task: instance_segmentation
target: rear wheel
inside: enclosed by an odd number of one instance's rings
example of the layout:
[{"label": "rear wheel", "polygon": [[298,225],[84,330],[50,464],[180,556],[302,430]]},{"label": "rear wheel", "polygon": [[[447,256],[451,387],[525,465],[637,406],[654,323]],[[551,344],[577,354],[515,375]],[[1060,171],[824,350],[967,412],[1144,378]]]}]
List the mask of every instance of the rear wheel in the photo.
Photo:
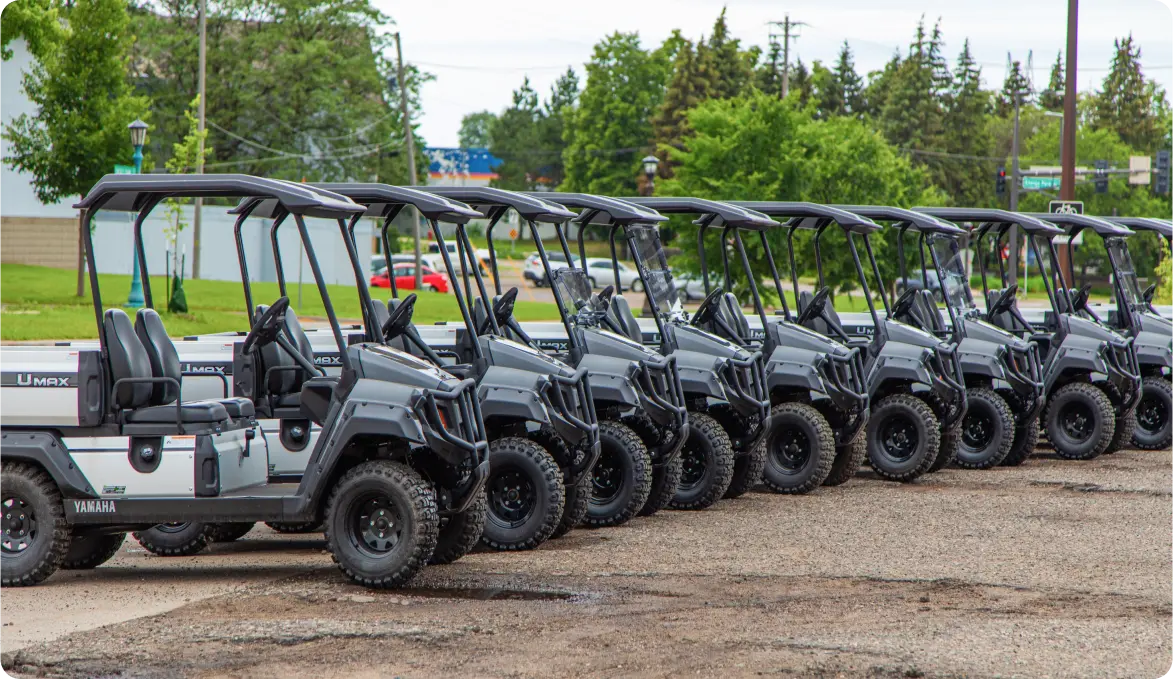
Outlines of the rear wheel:
[{"label": "rear wheel", "polygon": [[966,389],[968,407],[960,427],[960,444],[957,451],[956,464],[960,467],[972,469],[986,469],[999,465],[1010,451],[1014,435],[1014,416],[1007,402],[991,389],[978,387]]},{"label": "rear wheel", "polygon": [[837,446],[834,460],[831,466],[831,471],[823,483],[824,486],[835,486],[843,484],[858,472],[867,454],[867,440],[864,432],[860,431],[852,441],[846,445]]},{"label": "rear wheel", "polygon": [[0,474],[1,505],[3,509],[3,533],[0,539],[0,581],[5,586],[23,586],[34,585],[46,579],[57,570],[69,552],[71,544],[71,531],[65,520],[61,494],[50,476],[39,467],[17,462],[4,462]]},{"label": "rear wheel", "polygon": [[1016,426],[1014,432],[1014,438],[1009,452],[1000,464],[1004,466],[1017,466],[1021,464],[1035,451],[1040,435],[1040,424],[1037,417],[1024,424]]},{"label": "rear wheel", "polygon": [[932,464],[930,466],[927,473],[934,473],[943,469],[952,463],[956,461],[961,445],[962,432],[960,426],[955,427],[941,432],[938,453]]},{"label": "rear wheel", "polygon": [[804,403],[784,403],[773,406],[765,447],[767,451],[763,476],[763,484],[774,492],[789,494],[805,494],[820,486],[830,474],[835,458],[834,436],[827,420],[816,408]]},{"label": "rear wheel", "polygon": [[724,499],[734,499],[742,496],[761,484],[768,453],[765,439],[758,442],[751,451],[736,456],[734,463],[733,475],[729,486],[724,495]]},{"label": "rear wheel", "polygon": [[1107,448],[1112,439],[1115,428],[1114,410],[1110,400],[1103,390],[1087,382],[1072,382],[1056,390],[1049,400],[1045,417],[1047,436],[1060,457],[1075,460],[1086,460],[1095,458]]},{"label": "rear wheel", "polygon": [[401,463],[388,460],[370,460],[348,470],[334,486],[327,501],[325,535],[328,549],[342,573],[353,582],[372,588],[391,588],[403,585],[421,570],[433,554],[437,541],[439,522],[434,494],[429,484],[414,470]]},{"label": "rear wheel", "polygon": [[245,523],[221,523],[209,525],[209,540],[215,542],[231,542],[239,539],[251,531],[256,524],[252,522]]},{"label": "rear wheel", "polygon": [[1142,394],[1136,409],[1137,426],[1133,433],[1133,442],[1138,448],[1148,450],[1169,449],[1173,440],[1173,384],[1168,380],[1160,376],[1150,376],[1142,379]]},{"label": "rear wheel", "polygon": [[591,472],[592,488],[588,511],[582,522],[587,526],[600,527],[622,525],[635,517],[647,501],[650,492],[652,467],[650,456],[645,445],[636,433],[624,424],[612,421],[600,421],[599,426],[601,453]]},{"label": "rear wheel", "polygon": [[1112,439],[1103,454],[1111,454],[1123,449],[1131,445],[1134,437],[1134,433],[1137,426],[1135,409],[1115,418],[1115,428]]},{"label": "rear wheel", "polygon": [[[631,283],[630,287],[632,292],[638,293],[642,293],[644,289],[643,283],[641,279],[637,278]],[[687,302],[687,293],[685,293],[686,300]]]},{"label": "rear wheel", "polygon": [[267,526],[278,533],[287,534],[294,534],[318,532],[322,531],[324,527],[324,523],[320,521],[310,521],[308,522],[265,522]]},{"label": "rear wheel", "polygon": [[875,472],[883,478],[896,481],[911,481],[925,473],[936,459],[940,449],[940,427],[937,417],[926,402],[909,394],[893,394],[880,400],[874,405],[867,425],[868,457]]},{"label": "rear wheel", "polygon": [[728,434],[714,418],[704,412],[690,412],[689,417],[689,434],[679,454],[682,467],[681,476],[673,499],[669,504],[670,508],[693,510],[706,508],[717,502],[724,494],[731,481],[734,463],[734,452]]},{"label": "rear wheel", "polygon": [[522,550],[535,548],[552,535],[562,516],[565,500],[565,489],[562,473],[549,451],[531,440],[515,437],[506,437],[490,443],[490,473],[486,485],[488,497],[488,516],[481,542],[496,550]]},{"label": "rear wheel", "polygon": [[148,551],[159,556],[191,556],[205,549],[211,540],[212,524],[197,522],[176,522],[156,525],[149,529],[132,533],[135,539]]},{"label": "rear wheel", "polygon": [[[649,494],[648,498],[638,516],[649,516],[668,506],[674,497],[677,489],[682,471],[682,460],[678,451],[669,462],[661,464],[653,464]],[[647,448],[659,447],[670,441],[664,437],[677,435],[657,425],[643,411],[623,418],[622,422],[638,434]]]},{"label": "rear wheel", "polygon": [[87,533],[74,533],[69,549],[60,566],[62,570],[81,570],[92,569],[108,561],[115,556],[125,539],[126,533],[105,534]]},{"label": "rear wheel", "polygon": [[429,565],[449,564],[469,553],[479,541],[483,533],[487,515],[487,497],[482,489],[472,504],[462,513],[449,516],[440,517],[437,544],[429,561]]},{"label": "rear wheel", "polygon": [[529,434],[530,438],[548,451],[563,468],[563,481],[566,492],[562,515],[550,539],[562,537],[581,524],[588,510],[592,488],[592,478],[589,471],[580,474],[575,484],[570,483],[570,466],[578,462],[578,456],[587,454],[580,450],[572,451],[563,439],[550,427],[545,427]]}]

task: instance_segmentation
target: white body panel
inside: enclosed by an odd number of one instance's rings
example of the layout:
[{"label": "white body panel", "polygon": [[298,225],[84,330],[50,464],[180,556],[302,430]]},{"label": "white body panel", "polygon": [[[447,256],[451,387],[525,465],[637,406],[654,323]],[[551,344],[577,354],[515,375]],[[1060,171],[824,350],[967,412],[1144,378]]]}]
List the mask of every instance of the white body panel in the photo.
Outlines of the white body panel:
[{"label": "white body panel", "polygon": [[2,385],[0,389],[0,424],[7,426],[78,426],[78,349],[70,347],[46,346],[6,346],[0,349],[0,368],[2,372]]}]

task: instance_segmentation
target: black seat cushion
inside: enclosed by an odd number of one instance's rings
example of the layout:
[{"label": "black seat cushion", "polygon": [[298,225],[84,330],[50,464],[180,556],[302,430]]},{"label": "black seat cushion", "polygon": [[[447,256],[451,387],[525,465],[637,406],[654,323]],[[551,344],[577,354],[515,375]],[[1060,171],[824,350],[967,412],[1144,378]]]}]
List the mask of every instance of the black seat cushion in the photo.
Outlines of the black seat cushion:
[{"label": "black seat cushion", "polygon": [[255,410],[254,405],[251,400],[241,397],[233,397],[235,398],[219,399],[217,402],[224,407],[227,413],[231,418],[236,419],[243,417],[251,417],[255,416]]},{"label": "black seat cushion", "polygon": [[[375,331],[381,333],[383,326],[389,318],[389,311],[387,305],[380,300],[376,299],[371,299],[371,310],[372,320]],[[376,341],[382,338],[377,336]]]},{"label": "black seat cushion", "polygon": [[917,317],[919,325],[930,332],[938,333],[946,330],[945,322],[937,305],[935,296],[931,290],[922,289],[917,291],[912,310],[913,315]]},{"label": "black seat cushion", "polygon": [[609,307],[607,314],[616,325],[631,339],[642,344],[642,332],[636,319],[626,299],[621,295],[613,295]]},{"label": "black seat cushion", "polygon": [[[265,371],[269,371],[267,390],[271,395],[281,395],[300,391],[302,383],[309,377],[303,369],[291,369],[298,365],[294,358],[275,342],[261,348],[261,358]],[[314,356],[310,343],[293,310],[286,309],[283,332],[290,344],[312,363]],[[259,304],[257,314],[263,314],[267,307]],[[279,370],[270,370],[279,366]]]},{"label": "black seat cushion", "polygon": [[[151,378],[153,374],[148,353],[136,333],[126,313],[120,309],[109,309],[104,313],[103,324],[107,351],[109,359],[112,384],[122,379],[137,378]],[[123,383],[114,390],[114,405],[118,408],[138,408],[148,405],[152,398],[154,385],[150,383]]]},{"label": "black seat cushion", "polygon": [[[207,423],[222,422],[229,419],[228,414],[224,406],[216,401],[197,401],[181,404],[180,409],[180,418],[183,423]],[[135,424],[167,424],[176,422],[176,407],[172,404],[139,408],[128,413],[125,422]]]},{"label": "black seat cushion", "polygon": [[[154,377],[169,377],[178,381],[181,377],[181,367],[176,348],[168,336],[159,314],[154,309],[144,308],[137,311],[135,323],[135,332],[146,350]],[[179,388],[173,383],[155,383],[153,387],[153,393],[150,401],[151,405],[163,405],[174,402],[180,397]]]},{"label": "black seat cushion", "polygon": [[733,293],[724,293],[721,302],[721,312],[725,315],[726,321],[739,335],[739,339],[745,341],[749,340],[751,336],[751,332],[748,321],[736,297]]},{"label": "black seat cushion", "polygon": [[274,399],[273,403],[274,407],[300,407],[301,399],[301,392],[299,391],[294,393],[282,395]]}]

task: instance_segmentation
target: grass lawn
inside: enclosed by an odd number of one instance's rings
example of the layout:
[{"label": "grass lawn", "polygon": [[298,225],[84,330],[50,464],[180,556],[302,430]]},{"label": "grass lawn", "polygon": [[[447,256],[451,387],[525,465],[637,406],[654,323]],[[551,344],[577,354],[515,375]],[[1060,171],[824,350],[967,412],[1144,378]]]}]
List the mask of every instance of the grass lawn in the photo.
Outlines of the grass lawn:
[{"label": "grass lawn", "polygon": [[[26,341],[52,339],[96,339],[96,323],[88,291],[85,297],[76,297],[76,271],[14,264],[2,264],[0,270],[0,339],[7,341]],[[184,283],[190,314],[161,313],[170,335],[177,336],[248,329],[241,283],[231,281],[189,280]],[[461,320],[454,295],[420,292],[413,319],[420,324]],[[343,320],[360,318],[358,296],[353,286],[331,285],[328,290],[337,315]],[[127,275],[99,274],[105,307],[124,302],[129,291],[131,278]],[[300,317],[325,317],[325,311],[315,285],[302,287],[302,304],[298,308],[296,287],[288,289],[293,307]],[[514,312],[521,321],[558,319],[557,308],[551,303],[518,301]],[[280,296],[277,283],[253,283],[254,303],[271,303]],[[164,306],[166,278],[151,276],[156,307]],[[372,294],[379,299],[390,297],[390,291],[375,289]]]}]

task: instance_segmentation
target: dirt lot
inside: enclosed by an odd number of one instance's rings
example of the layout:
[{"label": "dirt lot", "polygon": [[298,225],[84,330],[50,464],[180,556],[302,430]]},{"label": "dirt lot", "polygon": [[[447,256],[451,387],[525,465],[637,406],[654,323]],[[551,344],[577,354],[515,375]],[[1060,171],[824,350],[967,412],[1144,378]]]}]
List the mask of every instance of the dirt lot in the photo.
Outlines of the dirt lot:
[{"label": "dirt lot", "polygon": [[3,591],[4,668],[16,675],[164,677],[409,676],[866,676],[870,677],[1079,676],[1157,677],[1169,670],[1171,658],[1171,506],[1169,453],[1129,451],[1078,464],[1042,454],[1020,468],[978,472],[949,469],[903,487],[864,477],[804,498],[754,494],[701,513],[666,512],[618,529],[575,532],[530,554],[474,553],[455,565],[428,569],[407,592],[370,592],[344,583],[323,553],[320,535],[293,541],[259,528],[239,543],[216,546],[209,554],[183,559],[153,558],[129,539],[117,559],[93,572],[60,573],[39,588]]}]

